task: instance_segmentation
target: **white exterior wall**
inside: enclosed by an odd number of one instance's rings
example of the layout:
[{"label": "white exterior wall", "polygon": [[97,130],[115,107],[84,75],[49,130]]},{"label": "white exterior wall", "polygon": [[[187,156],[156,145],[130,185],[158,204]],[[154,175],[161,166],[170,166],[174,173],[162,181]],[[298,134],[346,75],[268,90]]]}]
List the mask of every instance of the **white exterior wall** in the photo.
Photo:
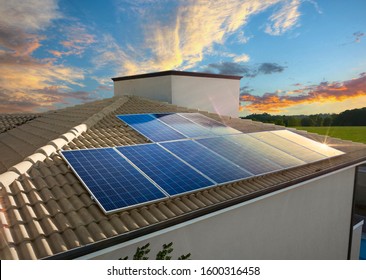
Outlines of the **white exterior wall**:
[{"label": "white exterior wall", "polygon": [[154,257],[157,251],[161,249],[162,244],[172,242],[174,243],[174,258],[182,254],[192,253],[192,259],[347,259],[355,168],[350,167],[345,169],[257,198],[163,230],[105,249],[83,257],[87,259],[116,259],[127,256],[132,257],[137,247],[150,242],[152,250],[150,256]]},{"label": "white exterior wall", "polygon": [[161,76],[157,77],[142,78],[128,80],[114,81],[114,95],[117,96],[129,95],[141,97],[153,100],[172,103],[172,97],[171,90],[172,92],[171,81],[171,76]]},{"label": "white exterior wall", "polygon": [[239,109],[240,80],[217,78],[198,77],[180,76],[176,75],[172,77],[172,104],[214,113],[227,116],[238,117]]},{"label": "white exterior wall", "polygon": [[350,259],[353,260],[359,260],[360,258],[360,250],[362,235],[362,229],[364,222],[363,220],[357,224],[353,226],[352,239],[351,252]]},{"label": "white exterior wall", "polygon": [[228,116],[238,117],[240,84],[240,80],[219,78],[198,77],[192,76],[168,75],[164,76],[160,76],[117,81],[114,82],[114,96],[128,95],[137,96],[153,100],[161,101],[188,108],[201,110]]}]

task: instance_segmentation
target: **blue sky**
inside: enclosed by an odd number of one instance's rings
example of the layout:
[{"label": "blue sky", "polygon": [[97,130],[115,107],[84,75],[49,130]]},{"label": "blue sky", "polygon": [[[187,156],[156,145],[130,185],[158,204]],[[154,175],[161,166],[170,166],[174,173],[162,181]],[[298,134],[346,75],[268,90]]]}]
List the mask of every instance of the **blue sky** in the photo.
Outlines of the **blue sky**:
[{"label": "blue sky", "polygon": [[343,1],[287,0],[219,0],[215,1],[141,0],[82,1],[46,0],[10,1],[0,0],[0,112],[39,112],[113,96],[112,77],[174,69],[178,70],[242,75],[240,105],[241,114],[246,115],[251,113],[294,114],[331,113],[366,106],[366,16],[366,0]]}]

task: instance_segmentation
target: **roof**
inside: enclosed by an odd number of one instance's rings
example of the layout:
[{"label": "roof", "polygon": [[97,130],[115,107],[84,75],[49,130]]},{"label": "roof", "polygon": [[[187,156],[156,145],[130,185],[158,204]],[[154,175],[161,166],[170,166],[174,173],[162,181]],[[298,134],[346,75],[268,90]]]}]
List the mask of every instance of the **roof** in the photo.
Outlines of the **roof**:
[{"label": "roof", "polygon": [[[349,166],[366,160],[366,145],[332,138],[326,139],[329,145],[345,152],[344,155],[307,165],[235,182],[158,202],[107,215],[95,203],[75,175],[62,159],[58,150],[93,148],[148,143],[147,139],[117,119],[116,114],[160,112],[197,112],[197,111],[168,104],[134,97],[113,98],[50,112],[5,133],[9,138],[0,140],[6,143],[9,151],[2,147],[3,151],[11,154],[13,150],[18,151],[25,145],[23,155],[29,154],[26,159],[20,155],[14,160],[2,159],[4,167],[16,163],[0,176],[1,193],[0,198],[0,259],[72,258],[141,236],[148,233],[233,205],[343,167]],[[243,132],[251,132],[284,129],[280,126],[227,117],[223,117],[205,112],[200,112]],[[294,131],[315,140],[324,141],[324,136],[298,131]]]},{"label": "roof", "polygon": [[39,114],[0,114],[0,133],[10,130],[27,122],[39,117]]},{"label": "roof", "polygon": [[174,75],[178,76],[199,77],[208,78],[231,79],[235,80],[239,80],[243,77],[242,76],[230,75],[216,74],[210,73],[190,72],[171,70],[167,71],[166,71],[150,73],[135,75],[119,77],[112,78],[113,81],[131,80],[145,78]]}]

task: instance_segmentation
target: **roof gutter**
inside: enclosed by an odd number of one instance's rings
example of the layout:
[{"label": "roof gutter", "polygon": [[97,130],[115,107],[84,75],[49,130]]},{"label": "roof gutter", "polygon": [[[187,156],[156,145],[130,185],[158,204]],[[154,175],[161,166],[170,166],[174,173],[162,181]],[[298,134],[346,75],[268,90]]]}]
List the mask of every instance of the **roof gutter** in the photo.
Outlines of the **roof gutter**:
[{"label": "roof gutter", "polygon": [[91,244],[76,248],[44,258],[45,259],[54,260],[73,259],[81,257],[94,252],[138,238],[157,231],[165,229],[170,227],[223,209],[265,195],[288,187],[297,184],[313,179],[322,175],[359,164],[365,162],[366,160],[361,158],[356,160],[319,171],[315,173],[280,184],[248,194],[248,195],[238,197],[194,211],[190,212],[168,220],[155,224],[136,230],[100,241]]}]

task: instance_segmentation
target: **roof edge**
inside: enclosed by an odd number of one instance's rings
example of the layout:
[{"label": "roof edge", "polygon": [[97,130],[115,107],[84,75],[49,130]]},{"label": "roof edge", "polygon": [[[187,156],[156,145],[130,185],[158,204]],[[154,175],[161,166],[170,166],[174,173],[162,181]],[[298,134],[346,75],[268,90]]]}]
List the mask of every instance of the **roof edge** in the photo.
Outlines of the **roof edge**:
[{"label": "roof edge", "polygon": [[226,79],[239,80],[243,77],[241,76],[231,75],[227,75],[210,73],[194,72],[183,71],[171,70],[167,70],[169,71],[165,71],[150,73],[140,74],[127,76],[111,78],[114,82],[116,81],[129,80],[145,78],[149,78],[156,77],[173,75],[178,76],[201,77],[206,78],[213,78]]}]

